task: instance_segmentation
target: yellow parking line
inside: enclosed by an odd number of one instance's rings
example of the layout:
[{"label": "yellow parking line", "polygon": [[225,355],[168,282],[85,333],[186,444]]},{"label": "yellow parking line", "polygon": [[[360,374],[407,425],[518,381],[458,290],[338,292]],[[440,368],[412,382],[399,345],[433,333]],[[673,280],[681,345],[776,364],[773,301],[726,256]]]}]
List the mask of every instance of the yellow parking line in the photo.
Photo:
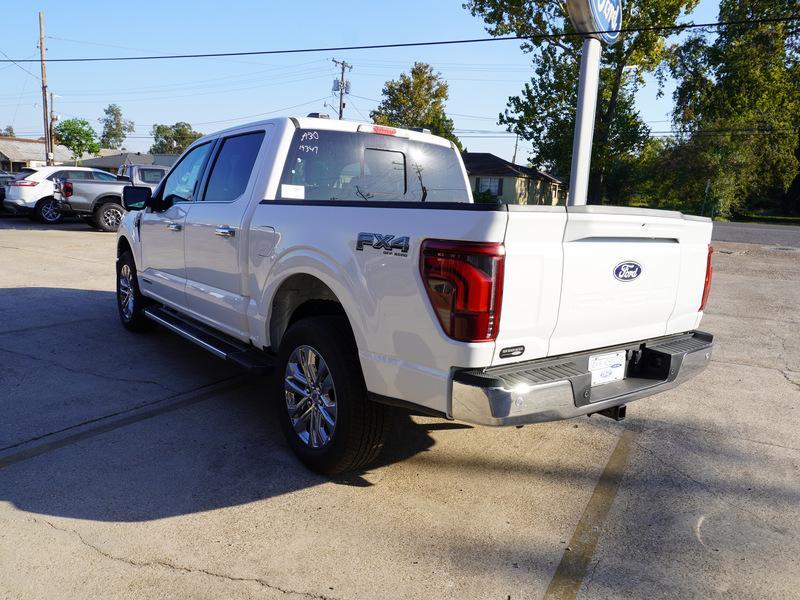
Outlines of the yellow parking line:
[{"label": "yellow parking line", "polygon": [[628,460],[632,443],[636,433],[626,428],[620,437],[608,461],[557,568],[544,596],[545,600],[562,600],[575,599],[581,587],[600,535],[603,524],[615,498]]}]

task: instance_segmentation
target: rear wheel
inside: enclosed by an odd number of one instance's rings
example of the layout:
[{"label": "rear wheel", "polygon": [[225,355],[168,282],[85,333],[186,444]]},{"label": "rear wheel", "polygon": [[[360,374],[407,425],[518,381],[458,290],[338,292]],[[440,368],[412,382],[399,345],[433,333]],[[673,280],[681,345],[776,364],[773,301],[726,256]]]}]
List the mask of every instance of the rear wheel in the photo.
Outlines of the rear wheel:
[{"label": "rear wheel", "polygon": [[55,199],[51,197],[48,198],[44,198],[38,201],[34,210],[34,216],[37,221],[46,224],[55,224],[60,222],[64,218]]},{"label": "rear wheel", "polygon": [[368,400],[354,340],[345,317],[321,316],[303,319],[292,325],[286,333],[281,344],[275,376],[278,414],[288,444],[303,463],[316,472],[329,475],[350,471],[366,465],[377,457],[383,445],[386,426],[386,410],[383,406]]},{"label": "rear wheel", "polygon": [[144,314],[144,308],[149,302],[139,291],[135,264],[132,254],[126,251],[120,257],[117,263],[117,307],[123,326],[130,331],[140,332],[149,329],[152,323]]},{"label": "rear wheel", "polygon": [[112,202],[108,202],[97,208],[94,215],[94,223],[97,228],[103,231],[110,232],[116,232],[120,225],[122,219],[124,215],[124,208],[118,204]]}]

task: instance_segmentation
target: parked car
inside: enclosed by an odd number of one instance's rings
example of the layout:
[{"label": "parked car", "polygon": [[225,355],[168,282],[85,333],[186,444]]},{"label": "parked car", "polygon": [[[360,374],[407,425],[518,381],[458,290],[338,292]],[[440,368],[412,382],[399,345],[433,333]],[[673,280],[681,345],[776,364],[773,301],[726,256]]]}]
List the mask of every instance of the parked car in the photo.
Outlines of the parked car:
[{"label": "parked car", "polygon": [[26,214],[43,223],[52,224],[60,222],[64,218],[54,197],[55,183],[58,179],[116,181],[114,176],[98,169],[78,167],[52,166],[22,169],[6,187],[6,195],[3,205],[7,211],[18,214]]},{"label": "parked car", "polygon": [[5,187],[7,183],[14,179],[14,175],[5,171],[0,170],[0,210],[2,209],[3,201],[5,197]]},{"label": "parked car", "polygon": [[168,167],[149,165],[123,165],[116,176],[103,172],[105,176],[92,179],[73,179],[69,176],[56,182],[54,196],[62,214],[75,215],[82,218],[90,225],[104,231],[116,231],[124,213],[121,200],[123,188],[128,185],[146,186],[154,189],[168,171]]},{"label": "parked car", "polygon": [[154,321],[221,357],[253,369],[275,369],[274,391],[262,397],[273,404],[291,449],[312,469],[329,474],[362,467],[377,456],[390,423],[386,405],[480,425],[515,426],[597,413],[621,420],[626,403],[673,387],[700,372],[710,361],[714,337],[696,330],[704,313],[711,277],[711,221],[677,212],[603,206],[514,206],[474,203],[460,154],[450,141],[422,132],[318,118],[281,118],[240,126],[201,138],[189,147],[157,189],[126,186],[123,195],[128,211],[117,234],[117,306],[123,326],[138,332]]}]

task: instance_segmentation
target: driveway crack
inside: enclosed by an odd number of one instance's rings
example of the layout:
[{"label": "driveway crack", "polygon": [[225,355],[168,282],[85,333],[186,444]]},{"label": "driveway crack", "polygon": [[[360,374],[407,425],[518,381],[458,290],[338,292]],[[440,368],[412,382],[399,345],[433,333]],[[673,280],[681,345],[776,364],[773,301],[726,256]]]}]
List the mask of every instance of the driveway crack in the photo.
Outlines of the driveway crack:
[{"label": "driveway crack", "polygon": [[662,457],[650,448],[644,444],[634,440],[634,443],[637,447],[651,455],[654,459],[693,483],[697,485],[719,501],[729,506],[750,516],[758,524],[764,529],[783,537],[790,537],[785,529],[774,526],[759,514],[747,508],[729,500],[716,491],[708,484],[694,477]]},{"label": "driveway crack", "polygon": [[49,359],[18,351],[0,347],[0,352],[2,352],[41,362],[46,362],[67,371],[71,373],[89,375],[106,380],[127,383],[133,383],[154,385],[159,387],[168,392],[175,392],[176,390],[168,387],[157,381],[127,378],[100,373],[87,369],[80,369],[75,367],[71,367]]},{"label": "driveway crack", "polygon": [[774,371],[779,373],[791,384],[799,389],[800,389],[800,383],[799,383],[791,378],[788,373],[793,372],[792,370],[787,368],[783,369],[777,367],[773,367],[740,361],[727,361],[714,358],[712,362],[722,364],[736,366],[748,366],[748,367]]},{"label": "driveway crack", "polygon": [[48,520],[31,517],[35,523],[44,524],[55,530],[72,535],[76,539],[84,546],[104,558],[138,568],[161,568],[181,573],[192,574],[199,574],[236,583],[249,583],[256,584],[266,589],[279,592],[287,595],[292,594],[317,600],[337,600],[331,596],[290,589],[272,584],[262,578],[239,577],[201,568],[190,567],[163,560],[154,560],[142,561],[115,555],[90,542],[77,530],[58,526]]}]

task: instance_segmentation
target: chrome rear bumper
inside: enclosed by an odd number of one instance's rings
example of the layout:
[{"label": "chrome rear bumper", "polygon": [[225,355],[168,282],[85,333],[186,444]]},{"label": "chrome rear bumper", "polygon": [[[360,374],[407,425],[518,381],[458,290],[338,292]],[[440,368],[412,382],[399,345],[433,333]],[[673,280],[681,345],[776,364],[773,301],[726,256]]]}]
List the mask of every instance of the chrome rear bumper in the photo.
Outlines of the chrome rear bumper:
[{"label": "chrome rear bumper", "polygon": [[[494,426],[522,425],[532,423],[566,419],[597,412],[670,389],[698,374],[710,361],[713,348],[713,335],[698,331],[668,336],[558,357],[483,369],[454,371],[451,402],[451,415],[454,419],[476,424]],[[591,374],[587,368],[589,356],[617,350],[626,350],[626,378],[591,388]]]}]

